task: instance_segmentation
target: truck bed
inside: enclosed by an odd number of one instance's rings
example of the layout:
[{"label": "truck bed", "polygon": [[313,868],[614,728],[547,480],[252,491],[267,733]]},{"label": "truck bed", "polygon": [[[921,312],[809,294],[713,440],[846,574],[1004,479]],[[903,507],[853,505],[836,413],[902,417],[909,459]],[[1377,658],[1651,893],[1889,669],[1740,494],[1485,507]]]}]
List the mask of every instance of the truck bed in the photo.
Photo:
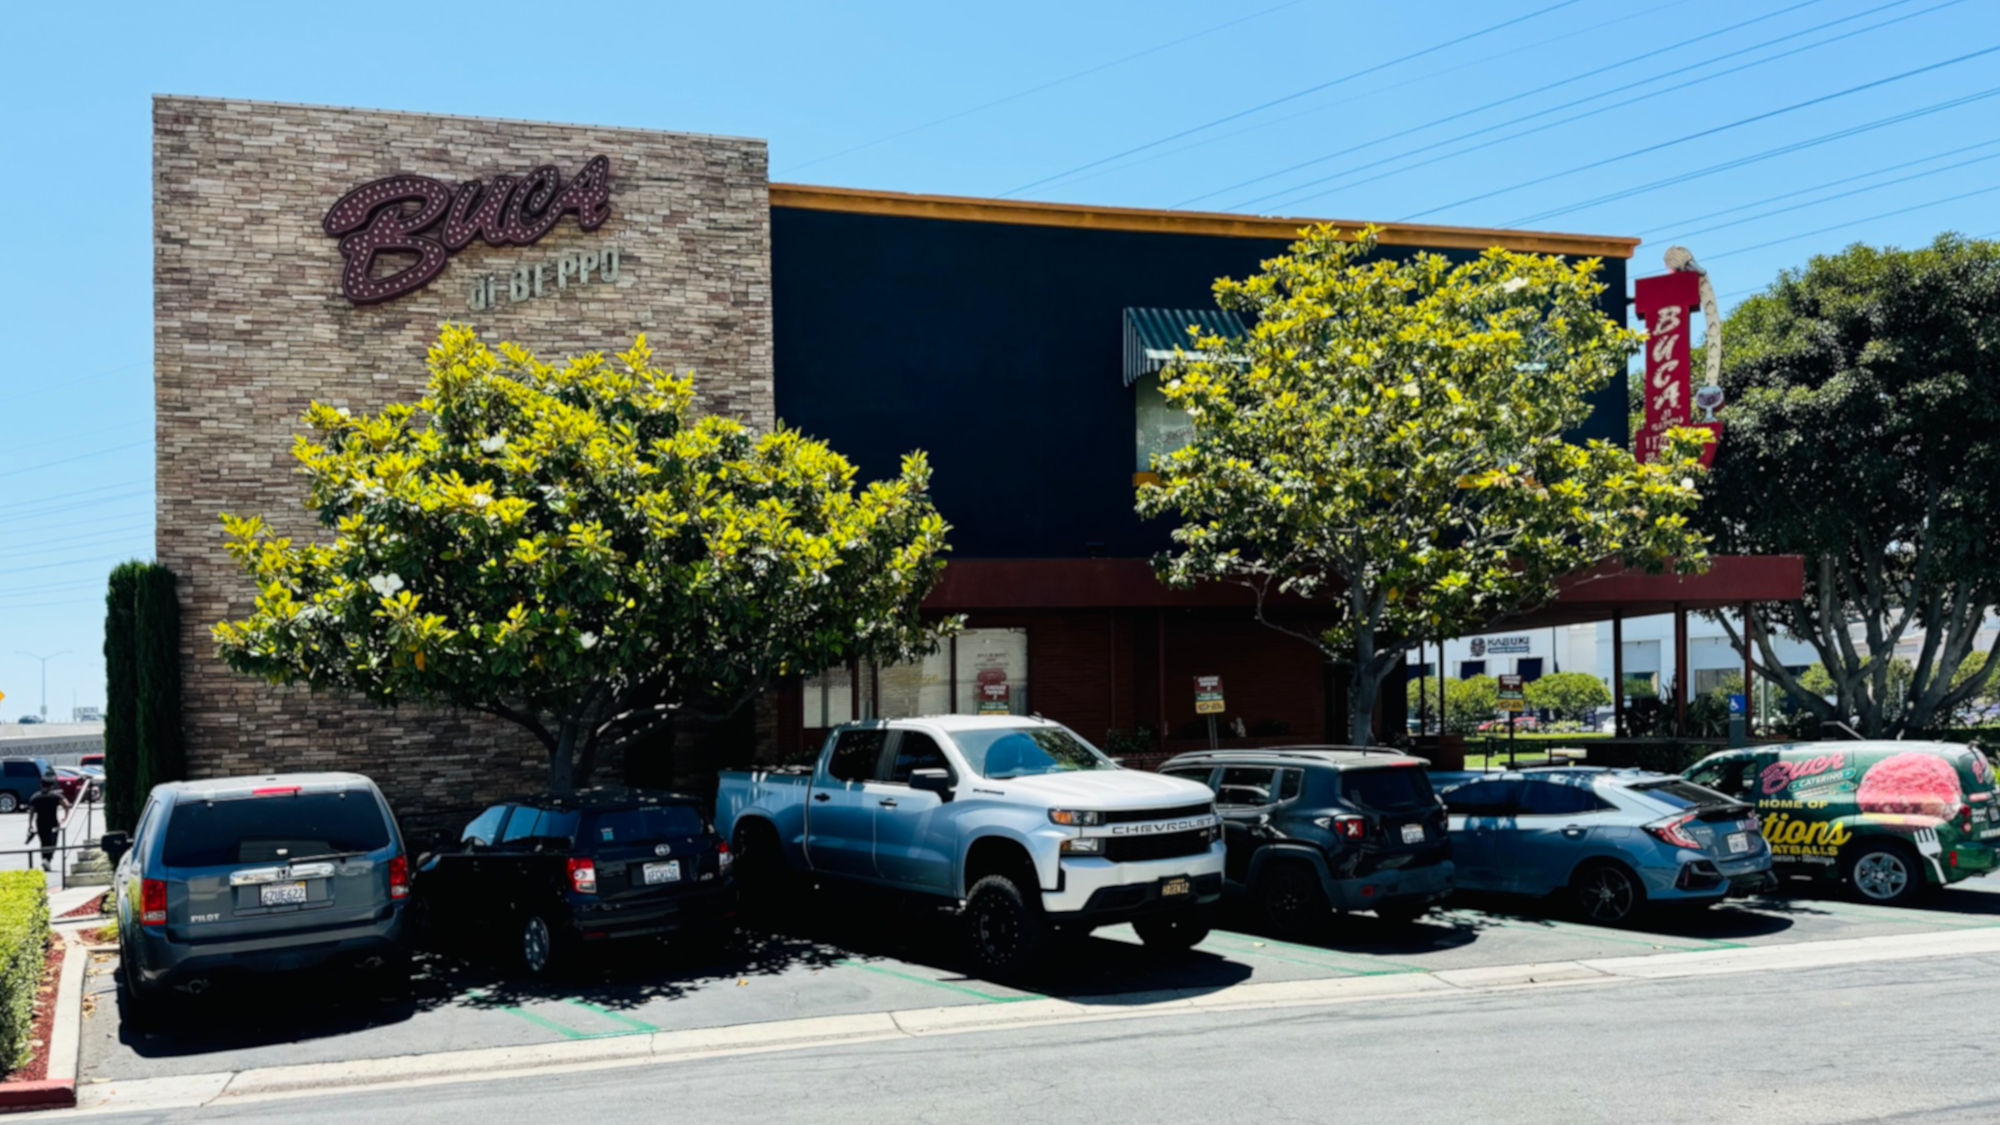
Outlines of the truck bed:
[{"label": "truck bed", "polygon": [[717,830],[724,840],[733,840],[737,821],[746,809],[754,808],[773,822],[790,863],[803,868],[805,823],[813,771],[812,767],[791,766],[768,770],[726,770],[719,773],[715,805]]}]

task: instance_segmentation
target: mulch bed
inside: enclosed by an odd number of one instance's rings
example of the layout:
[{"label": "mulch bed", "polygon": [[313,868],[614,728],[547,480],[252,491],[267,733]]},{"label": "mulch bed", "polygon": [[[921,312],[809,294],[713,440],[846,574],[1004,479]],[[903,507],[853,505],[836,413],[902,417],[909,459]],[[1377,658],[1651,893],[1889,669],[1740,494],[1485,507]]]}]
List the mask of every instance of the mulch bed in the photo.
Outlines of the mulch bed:
[{"label": "mulch bed", "polygon": [[97,896],[86,903],[59,916],[64,919],[99,915],[103,912],[103,908],[108,892]]},{"label": "mulch bed", "polygon": [[79,935],[86,944],[93,945],[100,945],[111,944],[116,941],[115,930],[109,926],[81,930]]},{"label": "mulch bed", "polygon": [[0,1084],[39,1081],[46,1078],[52,1032],[55,1019],[56,994],[67,943],[59,938],[52,937],[48,947],[42,984],[36,993],[35,1016],[31,1039],[32,1054],[26,1064],[7,1075]]}]

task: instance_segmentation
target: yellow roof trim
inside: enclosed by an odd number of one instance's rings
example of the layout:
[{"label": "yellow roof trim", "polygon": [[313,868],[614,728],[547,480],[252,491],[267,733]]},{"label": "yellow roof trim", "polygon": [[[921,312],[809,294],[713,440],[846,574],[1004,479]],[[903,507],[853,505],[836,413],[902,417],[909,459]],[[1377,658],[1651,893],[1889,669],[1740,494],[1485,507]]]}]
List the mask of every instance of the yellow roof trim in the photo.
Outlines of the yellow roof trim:
[{"label": "yellow roof trim", "polygon": [[[1021,201],[792,184],[769,184],[770,205],[774,207],[1025,225],[1275,239],[1292,239],[1302,227],[1329,221],[1343,230],[1357,231],[1367,224],[1355,221],[1257,216],[1223,213]],[[1380,223],[1378,239],[1382,244],[1483,250],[1497,245],[1511,251],[1630,259],[1640,238],[1407,223]]]}]

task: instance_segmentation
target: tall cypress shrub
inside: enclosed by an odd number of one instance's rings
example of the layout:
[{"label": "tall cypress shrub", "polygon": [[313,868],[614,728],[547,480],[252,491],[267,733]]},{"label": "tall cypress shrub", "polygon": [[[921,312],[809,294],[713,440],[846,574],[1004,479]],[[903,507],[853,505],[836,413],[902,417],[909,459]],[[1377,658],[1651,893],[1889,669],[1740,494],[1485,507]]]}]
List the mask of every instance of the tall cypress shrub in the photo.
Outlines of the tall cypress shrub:
[{"label": "tall cypress shrub", "polygon": [[106,824],[112,830],[132,831],[138,811],[138,729],[137,725],[138,669],[136,614],[137,592],[146,563],[131,560],[113,569],[108,580],[103,647],[106,679],[104,750]]},{"label": "tall cypress shrub", "polygon": [[135,637],[137,656],[136,724],[139,753],[138,783],[134,788],[135,814],[154,785],[184,778],[185,768],[181,729],[181,687],[179,663],[180,618],[174,573],[164,565],[146,564],[138,576],[135,603]]}]

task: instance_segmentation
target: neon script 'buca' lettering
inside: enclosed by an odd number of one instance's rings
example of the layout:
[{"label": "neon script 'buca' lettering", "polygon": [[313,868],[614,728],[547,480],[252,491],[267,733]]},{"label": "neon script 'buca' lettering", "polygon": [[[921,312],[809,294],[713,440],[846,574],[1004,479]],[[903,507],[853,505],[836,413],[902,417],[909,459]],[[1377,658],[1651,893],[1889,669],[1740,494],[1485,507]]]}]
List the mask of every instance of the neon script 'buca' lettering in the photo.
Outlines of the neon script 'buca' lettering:
[{"label": "neon script 'buca' lettering", "polygon": [[[341,292],[357,305],[390,300],[423,287],[442,271],[450,255],[479,237],[492,246],[531,245],[552,230],[565,213],[574,213],[580,230],[593,231],[609,217],[609,160],[597,155],[565,184],[555,165],[543,165],[520,177],[496,176],[489,181],[471,180],[454,187],[433,178],[407,174],[388,177],[355,187],[334,204],[323,220],[324,233],[337,238],[345,263]],[[373,277],[377,257],[384,254],[415,255],[416,261],[384,277]]]},{"label": "neon script 'buca' lettering", "polygon": [[1801,779],[1819,775],[1842,766],[1844,762],[1844,754],[1834,753],[1796,761],[1777,761],[1767,766],[1760,772],[1760,790],[1765,795],[1772,795],[1782,791]]}]

